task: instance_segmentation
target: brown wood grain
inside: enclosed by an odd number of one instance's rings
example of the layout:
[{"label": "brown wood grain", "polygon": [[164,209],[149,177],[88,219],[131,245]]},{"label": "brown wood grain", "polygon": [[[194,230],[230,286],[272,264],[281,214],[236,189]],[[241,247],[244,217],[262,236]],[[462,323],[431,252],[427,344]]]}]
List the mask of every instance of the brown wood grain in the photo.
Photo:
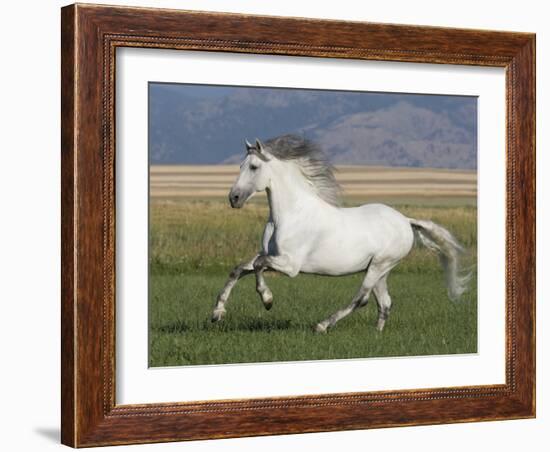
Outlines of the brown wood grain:
[{"label": "brown wood grain", "polygon": [[[289,18],[88,5],[77,5],[62,8],[62,336],[62,443],[75,447],[336,430],[534,417],[535,413],[535,38],[533,34]],[[506,67],[507,142],[505,151],[507,164],[506,273],[506,384],[502,385],[221,401],[120,406],[115,404],[115,210],[114,73],[116,48],[124,46],[382,60],[394,61]]]},{"label": "brown wood grain", "polygon": [[62,93],[61,104],[62,115],[61,146],[61,239],[61,255],[62,259],[61,284],[61,387],[62,393],[61,404],[62,420],[61,441],[65,444],[76,444],[74,424],[76,414],[74,409],[77,389],[74,384],[75,372],[74,349],[76,334],[74,318],[76,311],[74,304],[76,300],[74,292],[74,252],[75,248],[74,231],[75,220],[74,195],[74,157],[75,117],[74,99],[75,66],[74,51],[75,47],[74,8],[64,8],[62,12],[62,18],[61,39],[62,43],[61,58],[62,81],[61,88]]}]

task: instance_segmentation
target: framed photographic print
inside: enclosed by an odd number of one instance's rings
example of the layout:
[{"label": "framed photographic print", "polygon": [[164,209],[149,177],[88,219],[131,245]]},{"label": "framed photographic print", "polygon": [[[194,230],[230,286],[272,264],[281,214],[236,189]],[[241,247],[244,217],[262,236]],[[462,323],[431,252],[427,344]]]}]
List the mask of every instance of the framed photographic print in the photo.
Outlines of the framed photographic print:
[{"label": "framed photographic print", "polygon": [[75,4],[62,9],[62,443],[78,447],[534,417],[535,408],[535,38],[533,34]]}]

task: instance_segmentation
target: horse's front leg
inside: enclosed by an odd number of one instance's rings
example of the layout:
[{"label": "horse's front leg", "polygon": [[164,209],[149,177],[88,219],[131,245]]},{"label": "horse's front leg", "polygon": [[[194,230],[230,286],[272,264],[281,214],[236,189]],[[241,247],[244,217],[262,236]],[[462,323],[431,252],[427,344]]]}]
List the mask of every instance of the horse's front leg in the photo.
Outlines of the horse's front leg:
[{"label": "horse's front leg", "polygon": [[267,310],[271,309],[273,302],[273,296],[271,291],[266,285],[263,273],[266,269],[271,269],[293,277],[297,275],[298,271],[293,263],[291,258],[287,255],[269,256],[271,255],[260,255],[254,262],[253,266],[256,277],[256,289],[264,305]]},{"label": "horse's front leg", "polygon": [[254,258],[235,267],[231,272],[227,281],[218,296],[213,313],[211,318],[212,322],[220,321],[223,317],[226,311],[225,306],[229,298],[231,291],[239,279],[255,271],[253,265],[258,256],[257,254]]}]

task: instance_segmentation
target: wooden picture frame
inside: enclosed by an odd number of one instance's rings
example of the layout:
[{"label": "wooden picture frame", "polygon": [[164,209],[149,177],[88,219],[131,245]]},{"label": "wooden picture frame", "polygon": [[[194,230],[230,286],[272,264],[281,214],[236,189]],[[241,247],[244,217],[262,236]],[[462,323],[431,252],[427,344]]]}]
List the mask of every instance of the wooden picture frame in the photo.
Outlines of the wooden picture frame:
[{"label": "wooden picture frame", "polygon": [[[187,440],[491,420],[529,418],[535,416],[535,38],[533,34],[289,18],[75,4],[62,8],[62,369],[62,443],[75,447]],[[137,47],[357,59],[502,67],[506,69],[506,384],[499,385],[461,387],[199,402],[180,402],[140,405],[119,405],[115,404],[115,104],[115,50],[119,47]]]}]

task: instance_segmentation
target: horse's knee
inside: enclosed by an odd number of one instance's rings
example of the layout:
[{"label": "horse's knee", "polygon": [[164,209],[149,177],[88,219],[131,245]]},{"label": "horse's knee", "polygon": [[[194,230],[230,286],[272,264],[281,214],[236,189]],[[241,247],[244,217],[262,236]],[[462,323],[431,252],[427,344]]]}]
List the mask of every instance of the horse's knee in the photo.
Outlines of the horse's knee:
[{"label": "horse's knee", "polygon": [[258,272],[264,269],[265,266],[266,256],[258,256],[252,265],[254,271],[257,272]]}]

